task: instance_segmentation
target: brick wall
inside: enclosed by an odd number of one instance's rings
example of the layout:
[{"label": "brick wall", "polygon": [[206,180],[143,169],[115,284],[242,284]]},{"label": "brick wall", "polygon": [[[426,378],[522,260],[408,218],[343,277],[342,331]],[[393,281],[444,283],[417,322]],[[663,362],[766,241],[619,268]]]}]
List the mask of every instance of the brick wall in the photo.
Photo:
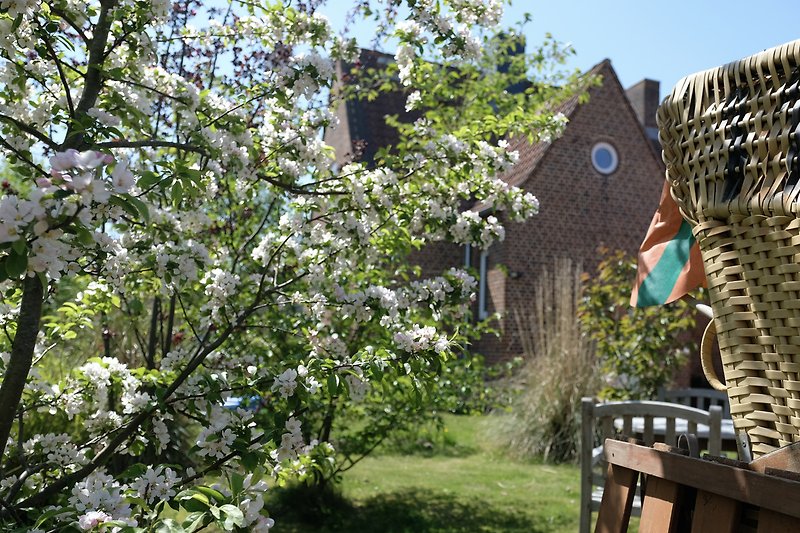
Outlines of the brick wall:
[{"label": "brick wall", "polygon": [[[561,107],[570,120],[563,136],[551,144],[528,145],[525,140],[513,141],[520,152],[520,161],[505,179],[512,184],[522,186],[541,200],[541,213],[524,224],[506,224],[506,241],[493,246],[488,255],[487,311],[504,313],[505,318],[496,325],[503,337],[486,336],[472,348],[494,362],[521,354],[519,336],[512,313],[517,310],[524,310],[531,300],[537,272],[552,265],[554,259],[565,256],[583,264],[585,270],[591,271],[596,264],[598,247],[621,248],[632,253],[638,250],[658,201],[664,174],[663,164],[608,61],[603,61],[592,72],[603,77],[603,84],[590,90],[590,101],[579,106],[574,98]],[[366,140],[361,157],[368,161],[378,146],[391,143],[393,132],[381,126],[386,112],[402,112],[402,98],[400,94],[388,97],[390,101],[349,103],[338,111],[343,124],[336,130],[326,132],[326,141],[334,145],[340,158],[351,149],[351,140]],[[410,261],[421,266],[423,276],[434,276],[451,267],[464,265],[464,247],[438,242],[410,255]],[[611,143],[619,155],[619,168],[607,177],[595,170],[591,162],[591,146],[600,141]],[[655,82],[649,82],[632,87],[629,95],[635,99],[640,113],[651,104]],[[377,62],[380,55],[365,51],[361,56],[365,64]],[[472,250],[472,267],[478,269],[480,251]],[[339,67],[339,74],[349,67]]]},{"label": "brick wall", "polygon": [[[492,360],[501,360],[520,354],[519,336],[510,313],[526,309],[533,296],[536,274],[541,268],[551,266],[555,258],[566,257],[582,262],[585,270],[590,271],[596,266],[598,247],[621,248],[633,254],[637,251],[657,206],[664,175],[663,165],[653,150],[610,65],[606,61],[598,69],[604,80],[602,86],[591,90],[589,102],[573,110],[563,136],[551,144],[530,174],[529,165],[521,165],[517,172],[529,172],[527,179],[514,176],[510,178],[538,197],[541,203],[540,213],[524,224],[508,224],[504,245],[490,251],[494,264],[501,263],[511,275],[506,277],[496,266],[489,275],[491,281],[502,275],[504,282],[493,282],[490,290],[492,310],[504,312],[507,316],[498,326],[507,333],[503,338],[486,337],[474,347]],[[596,171],[591,162],[591,148],[599,141],[610,143],[619,155],[619,166],[613,174],[605,176]]]}]

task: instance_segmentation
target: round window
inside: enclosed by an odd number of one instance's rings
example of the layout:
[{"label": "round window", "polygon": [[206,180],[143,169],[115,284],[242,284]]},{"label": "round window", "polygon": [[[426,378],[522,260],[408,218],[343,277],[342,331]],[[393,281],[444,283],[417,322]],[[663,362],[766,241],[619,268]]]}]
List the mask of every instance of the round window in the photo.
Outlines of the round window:
[{"label": "round window", "polygon": [[613,173],[618,168],[618,156],[614,147],[608,143],[604,142],[599,142],[594,145],[591,152],[592,163],[595,169],[599,172],[606,175]]}]

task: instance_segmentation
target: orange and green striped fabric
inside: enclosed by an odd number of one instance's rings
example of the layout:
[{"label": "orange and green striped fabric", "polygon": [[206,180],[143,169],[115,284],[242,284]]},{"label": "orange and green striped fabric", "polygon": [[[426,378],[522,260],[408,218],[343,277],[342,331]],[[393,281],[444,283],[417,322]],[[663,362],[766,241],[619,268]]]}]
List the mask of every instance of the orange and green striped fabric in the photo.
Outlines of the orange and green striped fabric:
[{"label": "orange and green striped fabric", "polygon": [[638,254],[638,268],[636,281],[631,296],[631,306],[642,307],[666,304],[678,299],[697,287],[705,286],[705,275],[699,247],[692,233],[690,224],[682,218],[677,205],[670,194],[668,185],[665,181],[659,205]]}]

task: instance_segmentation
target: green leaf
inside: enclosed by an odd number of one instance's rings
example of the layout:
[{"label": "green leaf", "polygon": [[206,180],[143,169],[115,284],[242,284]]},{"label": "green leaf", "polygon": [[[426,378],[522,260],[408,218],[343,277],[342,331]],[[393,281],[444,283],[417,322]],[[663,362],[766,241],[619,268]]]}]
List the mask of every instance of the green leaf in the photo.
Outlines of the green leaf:
[{"label": "green leaf", "polygon": [[[242,454],[240,461],[247,471],[252,471],[256,469],[259,465],[260,461],[258,454],[253,452],[247,452]],[[241,486],[238,491],[234,488],[234,493],[237,493],[241,491]]]},{"label": "green leaf", "polygon": [[130,215],[134,220],[138,219],[140,214],[139,210],[130,200],[131,196],[125,197],[128,195],[121,195],[117,196],[110,196],[109,203],[120,207]]},{"label": "green leaf", "polygon": [[131,312],[135,315],[141,314],[144,310],[144,306],[141,300],[135,298],[128,302],[128,307]]},{"label": "green leaf", "polygon": [[186,178],[191,184],[198,185],[201,179],[202,175],[200,171],[196,169],[186,168],[181,170],[181,178]]},{"label": "green leaf", "polygon": [[123,479],[136,479],[141,477],[147,471],[147,466],[141,463],[137,463],[127,468],[120,476]]},{"label": "green leaf", "polygon": [[60,189],[53,193],[53,197],[56,199],[61,199],[65,198],[74,194],[72,191],[61,189]]},{"label": "green leaf", "polygon": [[206,525],[205,522],[211,520],[207,513],[203,512],[194,512],[187,515],[183,521],[182,525],[186,533],[192,533]]},{"label": "green leaf", "polygon": [[[106,527],[114,528],[126,528],[127,524],[126,522],[119,520],[111,520],[109,521],[103,522],[103,526]],[[179,530],[172,530],[178,533],[184,530],[178,526]]]},{"label": "green leaf", "polygon": [[173,186],[171,190],[171,197],[173,205],[179,206],[181,201],[183,197],[183,186],[180,181],[176,181]]},{"label": "green leaf", "polygon": [[157,174],[151,171],[144,171],[141,176],[137,183],[140,189],[145,190],[160,182],[162,178]]},{"label": "green leaf", "polygon": [[181,499],[181,506],[191,512],[204,512],[208,510],[210,506],[209,500],[204,494],[195,493]]},{"label": "green leaf", "polygon": [[337,374],[330,374],[327,379],[328,391],[330,395],[336,395],[338,392],[339,384],[339,380]]},{"label": "green leaf", "polygon": [[41,514],[37,520],[35,524],[37,528],[46,522],[51,518],[57,515],[64,513],[68,513],[75,510],[71,507],[65,508],[57,507]]},{"label": "green leaf", "polygon": [[27,241],[24,239],[20,239],[12,243],[12,248],[17,254],[22,255],[28,255],[27,246]]},{"label": "green leaf", "polygon": [[[37,272],[37,276],[39,279],[42,286],[43,291],[43,295],[48,293],[49,286],[49,282],[47,278],[47,275],[43,272]],[[3,276],[0,275],[0,279]],[[1,274],[3,273],[1,271],[0,274]],[[1,281],[3,280],[1,279],[0,280]]]},{"label": "green leaf", "polygon": [[185,533],[184,529],[177,521],[168,518],[163,520],[156,528],[155,533]]},{"label": "green leaf", "polygon": [[13,253],[6,257],[5,264],[5,268],[10,278],[17,278],[26,272],[27,269],[28,259],[26,255],[21,255]]},{"label": "green leaf", "polygon": [[80,243],[86,246],[90,246],[95,244],[92,232],[80,224],[76,224],[72,229],[74,230],[77,238]]},{"label": "green leaf", "polygon": [[235,472],[230,475],[230,483],[231,489],[234,495],[239,494],[243,488],[244,476]]},{"label": "green leaf", "polygon": [[219,508],[226,516],[224,523],[225,530],[232,530],[234,525],[242,527],[244,523],[244,516],[242,510],[235,506],[230,504],[225,504]]},{"label": "green leaf", "polygon": [[218,502],[225,502],[226,500],[225,496],[220,492],[216,490],[206,486],[198,486],[194,489],[210,498],[212,498]]},{"label": "green leaf", "polygon": [[127,199],[135,206],[138,211],[141,218],[148,224],[150,220],[149,210],[146,203],[137,198],[130,196],[126,195]]}]

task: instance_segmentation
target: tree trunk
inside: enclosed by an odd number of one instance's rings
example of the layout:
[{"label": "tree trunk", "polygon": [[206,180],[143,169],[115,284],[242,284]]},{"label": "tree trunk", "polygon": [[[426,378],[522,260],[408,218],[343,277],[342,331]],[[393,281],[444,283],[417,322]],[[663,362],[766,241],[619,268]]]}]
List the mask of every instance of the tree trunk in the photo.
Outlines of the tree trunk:
[{"label": "tree trunk", "polygon": [[28,375],[32,365],[34,349],[39,331],[44,293],[42,284],[38,276],[25,277],[19,317],[17,323],[17,329],[13,342],[9,361],[0,390],[0,458],[2,458],[12,427]]}]

